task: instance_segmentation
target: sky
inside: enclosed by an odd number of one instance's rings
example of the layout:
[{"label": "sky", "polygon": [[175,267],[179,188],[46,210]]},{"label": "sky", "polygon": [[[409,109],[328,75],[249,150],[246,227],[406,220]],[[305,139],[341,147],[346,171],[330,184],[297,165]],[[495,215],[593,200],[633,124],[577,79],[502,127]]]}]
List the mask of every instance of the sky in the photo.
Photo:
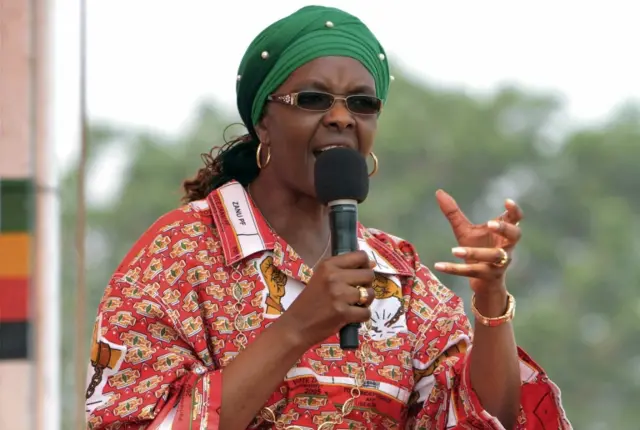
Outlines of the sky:
[{"label": "sky", "polygon": [[[433,85],[454,86],[474,92],[489,92],[502,83],[516,83],[532,90],[552,91],[562,96],[570,118],[581,121],[593,121],[605,118],[616,105],[629,98],[640,98],[640,58],[637,46],[640,36],[637,21],[640,4],[627,0],[510,1],[506,0],[464,1],[444,1],[438,0],[378,2],[355,0],[314,2],[339,7],[358,16],[373,30],[393,60],[390,68],[402,67]],[[166,133],[178,133],[185,125],[199,100],[211,98],[235,110],[235,83],[237,68],[244,51],[255,35],[272,22],[312,2],[297,0],[262,1],[166,0],[87,0],[87,107],[90,117],[119,124],[138,126]],[[79,103],[79,1],[54,0],[52,23],[52,120],[56,153],[64,164],[77,152]]]}]

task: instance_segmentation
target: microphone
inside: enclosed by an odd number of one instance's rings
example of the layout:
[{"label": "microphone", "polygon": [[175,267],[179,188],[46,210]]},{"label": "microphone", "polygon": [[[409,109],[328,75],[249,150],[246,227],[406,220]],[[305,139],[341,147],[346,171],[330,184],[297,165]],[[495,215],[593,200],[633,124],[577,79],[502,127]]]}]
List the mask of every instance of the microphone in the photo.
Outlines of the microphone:
[{"label": "microphone", "polygon": [[[316,194],[319,201],[329,207],[329,213],[331,237],[331,254],[335,256],[358,250],[357,231],[358,209],[357,205],[366,199],[369,189],[369,179],[366,159],[357,151],[349,148],[339,147],[320,152],[317,156],[314,173]],[[360,323],[351,323],[340,329],[340,349],[357,349],[359,344],[358,332]]]}]

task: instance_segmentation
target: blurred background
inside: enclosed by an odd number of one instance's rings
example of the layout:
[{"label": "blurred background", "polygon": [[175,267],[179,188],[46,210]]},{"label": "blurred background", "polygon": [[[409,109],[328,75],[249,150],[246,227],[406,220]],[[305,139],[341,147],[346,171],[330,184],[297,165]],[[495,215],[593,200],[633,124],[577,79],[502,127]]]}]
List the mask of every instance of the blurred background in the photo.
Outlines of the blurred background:
[{"label": "blurred background", "polygon": [[[577,430],[637,429],[640,418],[640,193],[636,191],[640,159],[640,71],[637,18],[640,6],[630,1],[424,1],[379,2],[346,0],[315,2],[344,9],[365,21],[386,48],[394,77],[375,148],[381,167],[361,212],[363,224],[412,240],[426,265],[449,260],[454,238],[433,197],[437,188],[448,190],[476,223],[500,214],[505,197],[514,198],[525,209],[524,236],[509,275],[509,288],[519,301],[515,323],[518,343],[542,365],[561,390],[568,417]],[[86,31],[82,31],[80,0],[0,0],[0,419],[0,429],[79,429],[81,394],[91,331],[98,303],[111,273],[135,241],[156,218],[179,205],[181,183],[201,166],[200,154],[223,142],[223,128],[239,120],[235,107],[236,69],[247,45],[265,26],[311,2],[305,1],[112,0],[86,3]],[[444,276],[441,280],[470,303],[467,281]],[[79,172],[86,171],[85,189],[78,189]],[[86,246],[85,259],[76,249]],[[83,135],[88,146],[82,157]]]}]

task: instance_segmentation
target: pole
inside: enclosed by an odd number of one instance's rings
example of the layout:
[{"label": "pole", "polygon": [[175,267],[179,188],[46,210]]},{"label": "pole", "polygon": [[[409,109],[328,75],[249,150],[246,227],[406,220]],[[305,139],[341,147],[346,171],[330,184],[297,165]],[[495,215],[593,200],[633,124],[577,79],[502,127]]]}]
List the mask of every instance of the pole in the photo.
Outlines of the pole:
[{"label": "pole", "polygon": [[85,389],[85,372],[88,367],[87,354],[85,346],[86,322],[86,302],[85,251],[85,239],[86,221],[85,198],[86,166],[88,147],[88,138],[86,95],[86,0],[80,0],[80,117],[80,127],[81,131],[80,154],[78,165],[77,188],[77,213],[76,222],[75,245],[77,260],[77,273],[76,280],[77,284],[76,307],[76,356],[75,365],[76,399],[77,403],[76,410],[76,425],[79,430],[85,429]]},{"label": "pole", "polygon": [[31,386],[34,391],[35,414],[31,417],[36,428],[60,429],[60,291],[60,228],[58,182],[54,140],[50,132],[54,127],[50,79],[52,68],[51,48],[53,31],[51,2],[44,0],[31,0],[29,4],[30,12],[30,137],[33,154],[34,188],[35,193],[34,242],[32,253],[34,261],[33,280],[30,296],[33,334],[31,338],[32,358],[34,365],[33,380]]}]

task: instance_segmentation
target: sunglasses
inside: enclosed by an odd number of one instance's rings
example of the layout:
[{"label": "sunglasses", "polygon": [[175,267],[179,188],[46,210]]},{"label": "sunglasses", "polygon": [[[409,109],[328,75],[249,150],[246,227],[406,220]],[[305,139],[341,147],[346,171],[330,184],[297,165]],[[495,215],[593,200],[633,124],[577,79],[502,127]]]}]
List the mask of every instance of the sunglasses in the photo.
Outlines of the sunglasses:
[{"label": "sunglasses", "polygon": [[382,100],[374,96],[368,95],[350,95],[346,97],[340,97],[328,93],[313,91],[302,91],[302,92],[280,95],[272,95],[268,96],[267,100],[293,106],[296,106],[302,109],[310,111],[322,112],[330,110],[338,99],[344,101],[347,108],[352,114],[367,115],[380,114],[383,105]]}]

